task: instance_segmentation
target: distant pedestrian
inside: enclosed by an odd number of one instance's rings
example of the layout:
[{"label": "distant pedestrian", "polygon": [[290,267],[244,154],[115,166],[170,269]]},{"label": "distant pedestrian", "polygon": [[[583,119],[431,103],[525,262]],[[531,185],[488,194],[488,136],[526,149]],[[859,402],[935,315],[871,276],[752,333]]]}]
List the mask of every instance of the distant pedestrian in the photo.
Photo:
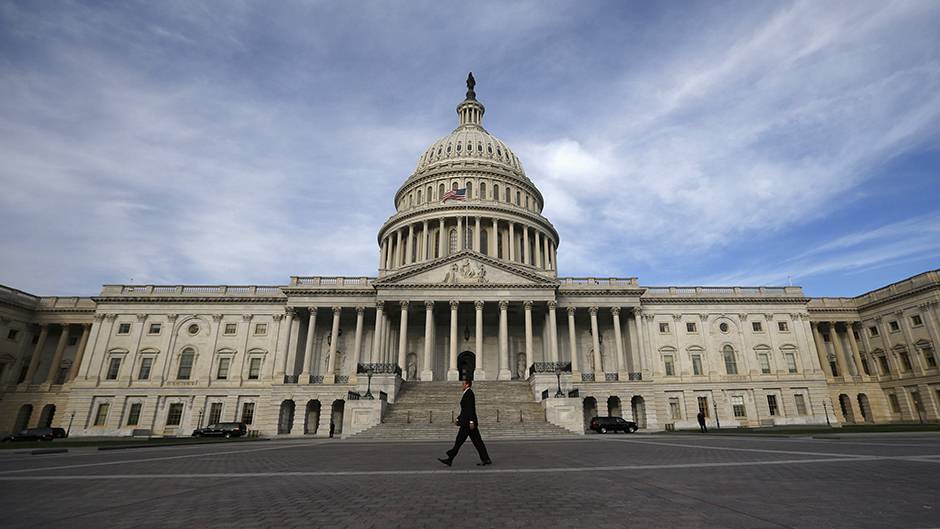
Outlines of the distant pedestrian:
[{"label": "distant pedestrian", "polygon": [[697,415],[697,419],[700,426],[701,433],[707,433],[707,428],[706,424],[705,415],[701,410]]},{"label": "distant pedestrian", "polygon": [[330,423],[329,437],[333,439],[335,427],[335,424],[332,419]]}]

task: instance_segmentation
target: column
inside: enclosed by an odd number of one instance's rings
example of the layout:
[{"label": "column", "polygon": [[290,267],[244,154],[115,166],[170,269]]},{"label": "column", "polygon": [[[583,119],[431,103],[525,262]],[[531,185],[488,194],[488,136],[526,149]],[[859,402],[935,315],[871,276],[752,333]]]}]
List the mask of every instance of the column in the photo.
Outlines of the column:
[{"label": "column", "polygon": [[401,310],[398,355],[398,364],[401,368],[403,372],[403,378],[406,378],[405,368],[406,370],[407,340],[408,310],[410,302],[406,300],[400,302]]},{"label": "column", "polygon": [[386,237],[382,242],[381,246],[380,257],[381,268],[387,268],[388,244],[388,240]]},{"label": "column", "polygon": [[595,381],[604,381],[605,366],[602,365],[602,360],[600,350],[599,334],[597,320],[598,307],[589,307],[589,311],[591,323],[591,329],[593,350],[594,366]]},{"label": "column", "polygon": [[438,251],[436,257],[437,258],[443,257],[446,253],[445,238],[445,219],[442,217],[439,218]]},{"label": "column", "polygon": [[75,360],[73,362],[68,379],[68,383],[72,381],[77,377],[79,370],[88,342],[90,335],[90,331],[92,324],[85,323],[82,324],[83,330]]},{"label": "column", "polygon": [[422,240],[422,246],[421,259],[422,261],[430,259],[430,250],[429,246],[430,242],[429,223],[428,219],[423,221]]},{"label": "column", "polygon": [[[860,352],[853,332],[856,326],[860,322],[850,322],[846,324],[847,338],[849,342],[854,362],[856,366],[856,371],[858,376],[863,376],[865,375],[862,361],[860,356]],[[863,332],[861,328],[859,328],[859,333]]]},{"label": "column", "polygon": [[453,381],[458,380],[459,376],[457,368],[457,324],[459,301],[453,299],[450,303],[451,312],[450,319],[449,359],[449,368],[447,374],[447,380]]},{"label": "column", "polygon": [[56,376],[67,342],[69,335],[69,324],[60,324],[62,329],[55,353],[48,371],[45,383],[52,384],[55,380]]},{"label": "column", "polygon": [[407,241],[405,247],[406,247],[405,264],[413,264],[412,256],[414,255],[414,224],[409,224],[408,228],[408,232]]},{"label": "column", "polygon": [[531,266],[531,255],[529,243],[529,230],[528,226],[523,226],[523,263]]},{"label": "column", "polygon": [[475,230],[473,236],[473,241],[472,248],[474,251],[481,252],[481,237],[480,233],[481,227],[481,220],[480,216],[475,216]]},{"label": "column", "polygon": [[547,304],[549,312],[549,319],[550,361],[554,363],[559,363],[557,325],[556,314],[557,302],[553,300],[548,302]]},{"label": "column", "polygon": [[496,380],[511,380],[512,376],[509,367],[508,332],[508,318],[507,314],[508,306],[508,301],[502,300],[499,304],[499,372]]},{"label": "column", "polygon": [[364,306],[357,306],[355,309],[357,313],[357,321],[353,355],[350,357],[354,359],[352,373],[358,373],[358,364],[363,363],[363,359],[361,358],[363,329],[364,325],[364,314],[366,310]]},{"label": "column", "polygon": [[484,302],[479,300],[474,302],[475,312],[475,330],[476,352],[477,360],[474,375],[474,380],[481,380],[485,378],[485,371],[483,361],[484,356],[483,337],[483,314]]},{"label": "column", "polygon": [[499,239],[498,230],[498,221],[495,217],[492,220],[492,230],[491,235],[488,239],[489,251],[489,255],[494,258],[497,258],[499,254],[498,243]]},{"label": "column", "polygon": [[936,301],[920,303],[917,307],[920,311],[931,340],[931,345],[934,351],[935,357],[940,351],[940,331],[938,331],[937,324],[933,311],[929,310],[931,304],[937,305]]},{"label": "column", "polygon": [[324,384],[331,384],[335,383],[336,355],[340,317],[342,309],[337,306],[332,307],[333,317],[328,362],[328,371],[324,377]]},{"label": "column", "polygon": [[31,384],[34,376],[39,364],[43,346],[48,334],[48,324],[40,324],[40,335],[33,352],[24,382],[27,384]]},{"label": "column", "polygon": [[542,245],[541,233],[537,230],[538,229],[534,230],[535,236],[535,248],[534,263],[536,267],[542,268],[542,258],[541,243]]},{"label": "column", "polygon": [[515,261],[515,255],[514,232],[514,222],[508,220],[509,229],[508,252],[509,257],[509,261]]},{"label": "column", "polygon": [[465,249],[465,230],[463,224],[463,217],[457,216],[456,220],[457,224],[457,245],[456,252],[459,252]]},{"label": "column", "polygon": [[278,369],[275,375],[276,383],[284,383],[287,370],[287,365],[288,359],[291,355],[290,344],[291,346],[291,331],[294,318],[296,312],[294,307],[286,307],[285,312],[287,319],[283,350],[278,362]]},{"label": "column", "polygon": [[380,345],[382,340],[383,318],[384,302],[379,301],[375,303],[376,309],[376,316],[372,347],[371,359],[371,363],[380,363],[379,354],[380,356]]},{"label": "column", "polygon": [[425,325],[424,353],[423,360],[423,369],[420,377],[422,381],[429,381],[433,380],[432,362],[433,346],[433,335],[434,319],[433,315],[434,301],[425,301],[426,312]]},{"label": "column", "polygon": [[624,352],[620,315],[621,311],[621,307],[611,307],[611,311],[613,318],[615,338],[616,347],[617,351],[618,373],[622,372],[627,375],[625,378],[621,376],[621,380],[628,379],[627,369]]},{"label": "column", "polygon": [[543,237],[543,269],[547,270],[551,268],[549,261],[549,255],[550,251],[549,250],[551,243],[549,239],[547,233]]},{"label": "column", "polygon": [[526,375],[533,363],[533,346],[532,323],[532,311],[533,301],[524,301],[525,325],[525,349],[526,363],[524,377],[528,378]]},{"label": "column", "polygon": [[[628,326],[630,350],[630,357],[629,368],[636,372],[640,372],[641,370],[639,366],[639,341],[638,339],[639,333],[636,313],[637,307],[631,307],[629,311],[628,320]],[[703,333],[707,336],[707,328]]]},{"label": "column", "polygon": [[842,377],[851,376],[851,374],[847,367],[845,360],[844,353],[838,333],[835,322],[830,322],[829,326],[830,326],[831,337],[830,338],[835,350],[836,360]]},{"label": "column", "polygon": [[567,307],[568,321],[568,326],[569,342],[571,354],[572,373],[573,375],[579,372],[578,352],[576,346],[575,307]]},{"label": "column", "polygon": [[[908,324],[908,318],[906,318],[902,310],[896,311],[897,321],[902,332],[915,375],[920,376],[924,376],[926,367],[922,361],[918,350],[914,343],[913,335],[911,333]],[[932,399],[922,399],[928,406]]]},{"label": "column", "polygon": [[653,349],[651,343],[651,331],[650,327],[655,317],[653,314],[642,314],[642,310],[639,307],[635,309],[637,317],[643,317],[645,324],[639,326],[639,339],[641,344],[640,359],[644,376],[649,376],[651,364],[650,353]]},{"label": "column", "polygon": [[821,367],[829,379],[833,377],[826,354],[825,347],[818,328],[818,322],[814,322],[810,321],[814,342]]}]

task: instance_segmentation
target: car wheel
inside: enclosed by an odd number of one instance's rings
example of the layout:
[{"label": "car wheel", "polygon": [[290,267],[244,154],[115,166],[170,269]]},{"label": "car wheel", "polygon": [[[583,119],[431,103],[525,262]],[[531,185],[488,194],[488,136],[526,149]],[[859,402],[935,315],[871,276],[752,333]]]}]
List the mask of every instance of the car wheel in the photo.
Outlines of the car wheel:
[{"label": "car wheel", "polygon": [[631,426],[627,431],[628,433],[632,433],[631,434],[636,432],[638,428],[637,426]]},{"label": "car wheel", "polygon": [[199,438],[203,436],[204,435],[200,432],[197,432],[193,434],[193,436]]},{"label": "car wheel", "polygon": [[226,432],[225,434],[224,432],[224,437],[227,438],[231,438],[232,436],[231,432]]},{"label": "car wheel", "polygon": [[602,427],[599,429],[599,433],[604,434],[608,433],[607,432],[607,428],[606,427]]}]

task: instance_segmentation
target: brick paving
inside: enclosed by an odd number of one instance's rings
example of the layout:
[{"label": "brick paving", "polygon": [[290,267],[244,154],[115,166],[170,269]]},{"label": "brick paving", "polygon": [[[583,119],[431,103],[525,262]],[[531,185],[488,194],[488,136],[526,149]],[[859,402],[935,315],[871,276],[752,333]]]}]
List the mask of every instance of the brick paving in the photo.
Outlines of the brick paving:
[{"label": "brick paving", "polygon": [[476,452],[467,444],[450,469],[436,461],[451,443],[438,441],[279,440],[110,451],[74,449],[65,454],[31,455],[26,452],[0,451],[0,522],[7,527],[283,527],[389,528],[400,527],[646,527],[813,528],[836,527],[940,527],[940,437],[922,438],[873,437],[830,439],[654,435],[591,435],[576,439],[489,440],[487,444],[495,465],[477,468]]}]

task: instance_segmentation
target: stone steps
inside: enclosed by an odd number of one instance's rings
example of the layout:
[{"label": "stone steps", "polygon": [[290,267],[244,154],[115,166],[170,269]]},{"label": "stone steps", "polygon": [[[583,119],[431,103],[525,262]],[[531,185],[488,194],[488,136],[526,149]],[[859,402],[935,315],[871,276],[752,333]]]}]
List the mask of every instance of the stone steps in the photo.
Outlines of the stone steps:
[{"label": "stone steps", "polygon": [[[454,382],[404,382],[395,403],[389,405],[382,423],[352,436],[356,439],[453,439],[457,432],[452,420],[459,414],[459,404],[462,393],[460,385]],[[473,389],[476,397],[477,415],[484,438],[542,437],[563,437],[575,435],[565,429],[546,422],[543,408],[534,399],[528,382],[506,381],[502,382],[474,382]]]}]

